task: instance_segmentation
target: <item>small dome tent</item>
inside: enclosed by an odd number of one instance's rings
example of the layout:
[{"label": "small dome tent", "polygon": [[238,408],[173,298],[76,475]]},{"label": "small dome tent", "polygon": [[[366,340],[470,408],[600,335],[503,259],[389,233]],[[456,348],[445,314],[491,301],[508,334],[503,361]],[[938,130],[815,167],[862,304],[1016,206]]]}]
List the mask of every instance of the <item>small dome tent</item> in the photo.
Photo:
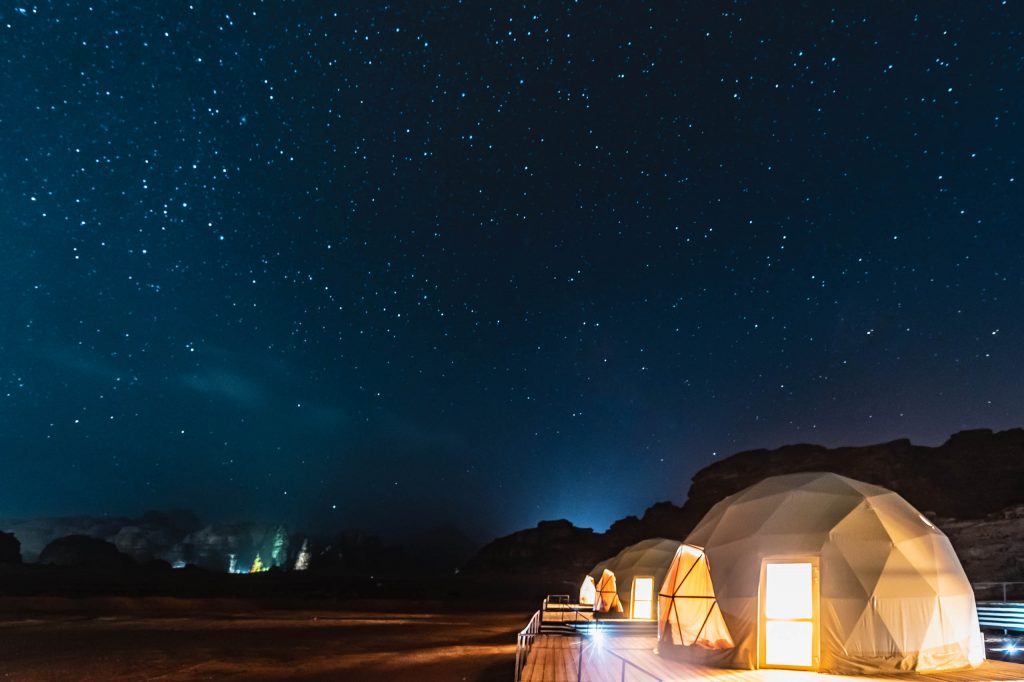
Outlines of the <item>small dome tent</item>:
[{"label": "small dome tent", "polygon": [[593,576],[587,575],[581,585],[579,595],[579,604],[583,606],[592,606],[595,604],[596,592],[596,586]]},{"label": "small dome tent", "polygon": [[[945,670],[980,665],[985,656],[972,589],[946,536],[900,496],[883,488],[830,473],[803,473],[768,478],[717,503],[688,536],[689,555],[702,554],[710,579],[703,598],[718,607],[728,640],[715,633],[701,633],[691,621],[703,614],[715,618],[711,610],[684,614],[682,633],[694,633],[689,647],[662,609],[660,651],[703,663],[736,668],[781,667],[858,674],[876,672]],[[677,590],[678,575],[671,573],[660,593],[669,597]],[[672,566],[675,571],[681,559],[700,567],[701,563],[679,552]]]},{"label": "small dome tent", "polygon": [[616,579],[619,599],[626,608],[630,618],[639,619],[654,619],[657,615],[657,591],[663,582],[680,542],[663,538],[654,538],[641,541],[622,550],[614,557],[598,564],[591,572],[591,576],[599,576],[606,570],[611,571]]}]

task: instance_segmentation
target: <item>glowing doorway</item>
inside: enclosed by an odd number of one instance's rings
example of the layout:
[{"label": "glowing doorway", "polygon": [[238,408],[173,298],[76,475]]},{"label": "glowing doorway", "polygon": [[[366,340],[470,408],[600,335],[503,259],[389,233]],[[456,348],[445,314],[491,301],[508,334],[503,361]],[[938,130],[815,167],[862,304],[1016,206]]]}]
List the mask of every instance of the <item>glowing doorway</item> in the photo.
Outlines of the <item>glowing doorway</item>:
[{"label": "glowing doorway", "polygon": [[767,561],[764,566],[762,588],[762,664],[767,667],[778,667],[811,669],[816,667],[817,643],[815,622],[817,581],[815,567],[812,562]]},{"label": "glowing doorway", "polygon": [[637,577],[633,580],[630,606],[631,614],[631,618],[649,620],[654,618],[654,610],[653,606],[654,596],[654,577]]}]

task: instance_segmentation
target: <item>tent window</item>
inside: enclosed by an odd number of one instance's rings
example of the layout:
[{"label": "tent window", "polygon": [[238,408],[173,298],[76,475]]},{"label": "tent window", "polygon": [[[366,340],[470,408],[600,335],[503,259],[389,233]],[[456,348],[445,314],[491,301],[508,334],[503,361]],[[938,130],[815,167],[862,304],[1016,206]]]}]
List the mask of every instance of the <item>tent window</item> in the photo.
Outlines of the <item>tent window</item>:
[{"label": "tent window", "polygon": [[654,599],[654,577],[636,577],[633,581],[630,605],[631,611],[631,618],[636,619],[653,619],[654,615],[653,599]]}]

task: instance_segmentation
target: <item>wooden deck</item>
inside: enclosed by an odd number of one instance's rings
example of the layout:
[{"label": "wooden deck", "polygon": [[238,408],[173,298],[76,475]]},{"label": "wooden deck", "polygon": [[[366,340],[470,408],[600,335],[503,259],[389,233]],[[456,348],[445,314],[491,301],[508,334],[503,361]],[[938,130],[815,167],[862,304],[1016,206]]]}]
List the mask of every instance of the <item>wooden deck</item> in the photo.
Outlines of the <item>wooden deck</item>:
[{"label": "wooden deck", "polygon": [[[688,665],[663,658],[654,653],[656,638],[623,636],[607,638],[599,648],[590,639],[556,635],[539,635],[535,642],[527,660],[522,679],[526,682],[615,682],[622,680],[623,660],[627,661],[624,679],[630,682],[653,682],[653,678],[640,672],[627,664],[633,664],[667,682],[687,680],[712,680],[718,682],[829,682],[847,680],[858,682],[874,682],[897,680],[908,682],[971,682],[1024,681],[1024,665],[997,661],[988,661],[978,669],[925,674],[902,674],[862,676],[847,676],[780,670],[759,670],[751,671],[729,670]],[[582,643],[582,665],[579,657]]]}]

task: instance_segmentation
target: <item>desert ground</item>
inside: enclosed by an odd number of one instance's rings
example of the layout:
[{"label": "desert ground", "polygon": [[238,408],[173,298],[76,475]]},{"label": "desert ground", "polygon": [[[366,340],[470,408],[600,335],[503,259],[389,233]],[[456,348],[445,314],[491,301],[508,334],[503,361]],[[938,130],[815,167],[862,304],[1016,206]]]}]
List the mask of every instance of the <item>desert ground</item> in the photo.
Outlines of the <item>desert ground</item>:
[{"label": "desert ground", "polygon": [[464,608],[447,610],[437,603],[391,601],[320,608],[307,602],[294,605],[270,605],[239,600],[207,600],[158,598],[78,599],[36,598],[0,600],[0,680],[36,681],[65,680],[98,681],[160,680],[164,682],[202,680],[429,680],[505,681],[512,677],[516,633],[529,618],[526,612]]}]

